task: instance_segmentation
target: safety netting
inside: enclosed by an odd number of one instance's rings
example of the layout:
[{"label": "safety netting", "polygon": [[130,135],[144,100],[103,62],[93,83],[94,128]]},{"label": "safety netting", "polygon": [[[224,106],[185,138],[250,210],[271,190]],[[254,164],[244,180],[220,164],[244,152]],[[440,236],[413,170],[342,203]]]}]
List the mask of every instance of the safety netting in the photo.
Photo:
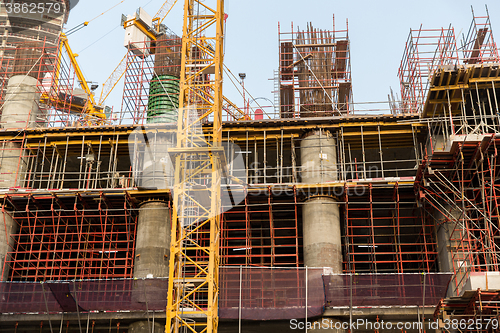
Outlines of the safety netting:
[{"label": "safety netting", "polygon": [[165,310],[168,284],[167,278],[158,278],[154,279],[134,279],[61,281],[37,282],[0,282],[0,313],[44,313],[104,311],[134,311]]},{"label": "safety netting", "polygon": [[219,317],[228,319],[273,320],[312,317],[322,314],[325,303],[325,298],[322,275],[324,269],[300,269],[241,267],[226,267],[221,272],[219,310]]},{"label": "safety netting", "polygon": [[364,274],[342,275],[324,275],[325,298],[327,307],[350,307],[407,306],[423,306],[436,305],[441,299],[445,297],[447,289],[452,273],[432,273],[420,274],[417,273],[413,274]]},{"label": "safety netting", "polygon": [[[326,307],[350,307],[409,306],[435,305],[444,297],[451,274],[428,273],[424,274],[385,274],[339,275],[325,274],[324,269],[239,267],[225,267],[220,269],[220,280],[219,315],[221,319],[272,320],[313,317],[321,315]],[[129,311],[164,311],[166,307],[168,278],[148,279],[84,280],[72,281],[22,282],[0,282],[0,313],[50,313],[104,311],[110,312]]]}]

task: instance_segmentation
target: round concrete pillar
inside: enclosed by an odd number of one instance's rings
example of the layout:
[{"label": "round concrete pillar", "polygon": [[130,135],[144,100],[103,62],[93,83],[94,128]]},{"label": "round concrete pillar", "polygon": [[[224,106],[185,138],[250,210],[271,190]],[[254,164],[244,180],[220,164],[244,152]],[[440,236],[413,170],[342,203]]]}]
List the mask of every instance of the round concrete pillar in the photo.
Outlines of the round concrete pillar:
[{"label": "round concrete pillar", "polygon": [[[30,76],[24,75],[16,75],[9,79],[5,96],[5,99],[0,120],[2,128],[6,129],[31,128],[38,126],[45,126],[45,122],[41,119],[38,119],[40,115],[38,104],[40,99],[40,93],[37,86],[38,80]],[[0,188],[5,188],[17,186],[22,186],[27,167],[27,158],[23,156],[23,151],[19,142],[7,142],[0,146]]]},{"label": "round concrete pillar", "polygon": [[338,180],[337,169],[337,161],[336,140],[330,131],[320,129],[320,130],[311,131],[303,137],[300,143],[301,165],[301,181],[304,183],[321,183],[334,181]]},{"label": "round concrete pillar", "polygon": [[17,186],[21,186],[25,177],[27,169],[27,159],[24,155],[20,143],[16,142],[5,142],[0,144],[0,188],[8,188]]},{"label": "round concrete pillar", "polygon": [[340,216],[339,207],[337,202],[334,198],[325,196],[318,196],[308,199],[303,205],[302,211],[303,221],[303,242],[304,266],[313,267],[331,267],[333,273],[342,273],[342,252],[341,239]]},{"label": "round concrete pillar", "polygon": [[171,231],[171,222],[170,209],[167,203],[163,202],[147,202],[140,207],[138,221],[134,267],[134,278],[163,277],[168,277],[169,271],[170,237]]},{"label": "round concrete pillar", "polygon": [[[454,280],[461,276],[467,268],[472,265],[467,254],[460,250],[459,240],[463,238],[463,228],[457,227],[464,218],[460,208],[445,202],[441,202],[439,209],[435,209],[434,216],[436,223],[436,233],[437,253],[438,265],[440,272],[449,272],[456,273],[449,284],[447,295],[450,296],[456,295],[456,283]],[[459,255],[454,257],[453,253],[459,253]],[[487,254],[484,255],[488,258]]]},{"label": "round concrete pillar", "polygon": [[16,75],[9,79],[6,92],[4,106],[2,111],[1,120],[2,128],[9,129],[23,128],[27,127],[29,128],[36,127],[38,122],[42,126],[46,125],[44,120],[38,119],[39,115],[39,110],[38,103],[40,99],[40,93],[37,86],[38,80],[30,76],[24,75]]},{"label": "round concrete pillar", "polygon": [[[340,216],[339,208],[336,200],[320,191],[314,191],[305,202],[302,209],[303,223],[303,243],[304,265],[310,267],[331,267],[334,273],[342,273],[342,258]],[[303,183],[319,184],[338,180],[337,169],[337,161],[336,140],[330,131],[319,129],[308,133],[301,139],[301,178]]]},{"label": "round concrete pillar", "polygon": [[6,281],[9,275],[10,267],[5,265],[5,260],[9,251],[14,245],[14,241],[11,236],[11,235],[16,233],[18,229],[18,225],[8,212],[4,213],[0,212],[0,261],[1,265],[0,270],[3,270],[3,274],[1,277],[1,281]]},{"label": "round concrete pillar", "polygon": [[[454,207],[446,202],[442,203],[439,210],[436,209],[434,215],[437,223],[436,227],[438,260],[438,265],[441,272],[453,272],[454,268],[452,267],[459,267],[460,263],[457,262],[453,263],[453,257],[452,253],[457,251],[460,247],[457,243],[450,240],[454,239],[457,240],[462,239],[461,228],[456,228],[458,221],[463,219],[461,211],[459,207]],[[463,258],[469,258],[464,253]],[[469,266],[470,262],[467,262],[467,266]]]},{"label": "round concrete pillar", "polygon": [[172,136],[162,135],[157,135],[151,140],[145,151],[144,155],[141,186],[148,187],[153,187],[159,189],[165,189],[173,186],[174,178],[173,165],[169,156],[168,155],[168,150],[176,145],[175,144]]},{"label": "round concrete pillar", "polygon": [[[151,333],[152,331],[152,322],[144,321],[139,321],[141,322],[136,322],[129,325],[128,332],[129,333]],[[165,329],[165,326],[155,322],[154,325],[154,333],[163,333]]]},{"label": "round concrete pillar", "polygon": [[[149,278],[168,277],[169,273],[170,236],[171,232],[171,220],[170,209],[167,203],[163,202],[147,202],[140,207],[139,212],[137,231],[134,267],[134,278],[139,279]],[[148,300],[148,295],[161,294],[164,290],[165,286],[160,280],[148,280],[143,282],[132,294],[134,301],[145,304]],[[150,333],[152,330],[151,324],[146,321],[140,321],[134,323],[129,326],[129,333]],[[154,332],[159,333],[164,331],[164,326],[155,322]]]}]

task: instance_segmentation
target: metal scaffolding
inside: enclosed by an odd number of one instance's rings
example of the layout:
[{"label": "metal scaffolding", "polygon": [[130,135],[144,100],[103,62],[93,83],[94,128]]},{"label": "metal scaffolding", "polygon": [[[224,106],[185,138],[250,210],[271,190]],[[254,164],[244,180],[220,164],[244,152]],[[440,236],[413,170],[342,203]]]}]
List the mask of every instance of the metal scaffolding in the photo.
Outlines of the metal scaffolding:
[{"label": "metal scaffolding", "polygon": [[427,94],[429,87],[429,79],[435,71],[441,68],[452,68],[457,65],[459,61],[459,57],[456,44],[455,32],[453,27],[437,29],[423,29],[422,26],[415,30],[411,29],[408,37],[398,73],[401,90],[401,99],[400,112],[405,113],[421,113],[426,100]]},{"label": "metal scaffolding", "polygon": [[[63,127],[80,127],[100,124],[97,119],[87,114],[90,106],[90,99],[86,92],[81,88],[81,84],[67,48],[62,45],[63,37],[55,44],[46,40],[32,41],[21,41],[11,42],[3,48],[4,52],[0,54],[0,109],[2,113],[1,124],[3,128],[31,128],[36,127],[40,128]],[[20,114],[18,109],[9,108],[10,103],[32,104],[28,114]],[[28,84],[32,87],[28,90],[19,86]],[[21,94],[13,94],[20,88]],[[112,111],[106,109],[107,114]],[[34,83],[30,82],[34,79]]]},{"label": "metal scaffolding", "polygon": [[433,220],[427,217],[422,207],[416,205],[412,186],[400,185],[396,183],[392,186],[377,187],[370,184],[365,186],[363,193],[355,188],[347,188],[345,196],[345,224],[346,232],[344,245],[345,251],[344,261],[345,271],[350,272],[374,272],[378,273],[391,272],[405,273],[410,272],[433,272],[438,271],[435,233]]},{"label": "metal scaffolding", "polygon": [[296,32],[292,23],[291,32],[281,32],[279,25],[278,32],[280,47],[280,60],[279,75],[275,79],[279,81],[274,85],[280,88],[274,92],[280,96],[280,118],[330,117],[340,115],[346,115],[352,113],[352,94],[350,50],[347,22],[344,30],[335,30],[335,20],[333,30],[323,30],[314,28],[310,22],[303,32],[298,27]]},{"label": "metal scaffolding", "polygon": [[[158,38],[156,44],[140,43],[128,52],[121,112],[109,112],[106,125],[98,127],[83,115],[88,101],[78,97],[78,78],[64,50],[51,45],[9,44],[1,60],[1,103],[6,106],[9,78],[22,75],[36,79],[33,109],[38,109],[35,123],[8,128],[0,133],[0,196],[3,201],[1,226],[6,229],[10,218],[17,230],[6,238],[10,247],[3,270],[11,282],[45,282],[42,288],[30,284],[39,304],[51,281],[131,278],[133,274],[138,207],[149,200],[175,202],[172,267],[168,313],[171,325],[215,326],[215,311],[206,323],[187,321],[186,311],[205,315],[210,306],[215,310],[220,290],[221,319],[285,319],[301,310],[304,316],[321,315],[324,307],[351,309],[366,306],[433,306],[446,295],[447,279],[453,274],[448,294],[462,298],[440,302],[435,317],[443,319],[455,308],[457,318],[498,317],[498,290],[462,292],[472,273],[500,271],[500,158],[497,151],[500,144],[500,60],[488,16],[473,15],[473,23],[458,49],[453,28],[411,30],[399,71],[402,103],[393,103],[391,115],[357,115],[352,100],[349,30],[317,30],[311,25],[290,33],[279,32],[280,65],[275,84],[279,105],[273,112],[249,113],[224,98],[220,117],[211,113],[217,103],[211,94],[217,89],[211,69],[213,48],[194,40],[184,47],[184,57],[191,63],[181,64],[181,45],[188,42],[170,34]],[[320,269],[304,269],[303,208],[308,199],[320,196],[334,198],[340,214],[344,275],[332,275]],[[321,161],[321,181],[307,183],[305,157],[310,133],[321,133],[317,146]],[[243,199],[239,202],[218,196],[220,177],[212,173],[223,161],[228,188]],[[112,289],[144,311],[132,282]],[[321,291],[314,308],[306,286],[321,275],[313,289]],[[160,281],[163,299],[145,311],[166,308],[166,280]],[[179,84],[181,77],[192,79],[196,93]],[[164,170],[167,161],[176,161],[175,186],[173,172]],[[324,151],[328,150],[332,167],[324,167]],[[111,302],[109,311],[122,311],[119,302]],[[246,183],[233,181],[238,174],[245,174]],[[178,110],[179,102],[198,106]],[[159,166],[151,174],[147,168],[160,160]],[[177,121],[182,125],[177,138],[165,142],[176,135]],[[80,295],[83,304],[95,297]],[[244,165],[232,163],[240,156]],[[384,296],[393,287],[392,299]],[[219,262],[227,268],[214,269]],[[220,250],[214,243],[220,236]],[[448,269],[450,274],[434,274]],[[220,12],[214,20],[223,20]]]},{"label": "metal scaffolding", "polygon": [[434,318],[440,320],[442,329],[459,329],[468,328],[480,333],[487,332],[498,332],[500,325],[498,318],[500,311],[499,305],[500,295],[500,291],[495,289],[493,290],[479,290],[469,291],[465,292],[463,296],[459,298],[444,299],[439,302],[434,313]]},{"label": "metal scaffolding", "polygon": [[132,276],[137,220],[137,209],[127,194],[97,192],[87,193],[53,193],[48,195],[16,194],[6,194],[3,198],[3,212],[2,219],[12,218],[18,226],[17,231],[12,235],[14,247],[8,252],[3,271],[9,270],[9,281],[37,281],[58,280],[128,278]]}]

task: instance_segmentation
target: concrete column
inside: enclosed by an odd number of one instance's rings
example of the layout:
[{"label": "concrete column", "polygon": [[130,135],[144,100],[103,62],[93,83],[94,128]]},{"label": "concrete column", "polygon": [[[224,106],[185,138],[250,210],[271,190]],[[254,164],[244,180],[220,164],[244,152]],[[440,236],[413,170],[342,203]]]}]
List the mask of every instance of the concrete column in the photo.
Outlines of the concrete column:
[{"label": "concrete column", "polygon": [[[440,211],[436,210],[435,213],[436,224],[437,246],[439,270],[442,272],[454,272],[453,253],[457,251],[458,244],[454,244],[450,239],[461,239],[460,228],[456,229],[456,223],[460,221],[461,217],[461,211],[457,208],[445,203]],[[455,261],[455,267],[458,267],[459,263]]]},{"label": "concrete column", "polygon": [[[171,225],[171,220],[170,209],[167,203],[163,202],[147,202],[140,207],[138,220],[135,255],[134,266],[134,278],[147,278],[168,277],[169,273],[169,264]],[[129,326],[129,333],[148,333],[152,332],[152,324],[147,321],[140,321],[134,323]],[[137,302],[144,303],[147,301],[142,284],[132,296]],[[163,284],[155,280],[151,280],[146,283],[149,294],[157,289],[162,292]],[[154,333],[160,333],[164,331],[164,326],[155,322]]]},{"label": "concrete column", "polygon": [[169,156],[168,155],[168,150],[173,147],[175,147],[175,142],[173,136],[164,134],[162,135],[148,135],[148,139],[150,140],[149,145],[144,154],[141,186],[161,189],[172,188],[174,181],[173,165]]},{"label": "concrete column", "polygon": [[[40,97],[40,93],[37,86],[38,80],[30,76],[24,75],[16,75],[9,79],[5,97],[5,101],[0,120],[2,128],[8,130],[22,128],[32,128],[36,126],[39,113],[39,109],[38,105]],[[17,142],[7,142],[0,145],[0,188],[7,188],[22,185],[27,167],[27,158],[23,156],[23,151],[21,145]]]},{"label": "concrete column", "polygon": [[342,256],[341,237],[340,216],[338,203],[335,198],[324,196],[319,196],[311,198],[305,202],[302,209],[303,221],[303,243],[304,265],[310,267],[331,267],[333,273],[342,273]]},{"label": "concrete column", "polygon": [[39,115],[39,109],[38,105],[40,98],[40,93],[37,86],[38,82],[37,79],[27,75],[16,75],[9,79],[6,92],[4,106],[2,112],[1,119],[2,127],[7,129],[18,128],[23,128],[27,127],[31,128],[36,126]]},{"label": "concrete column", "polygon": [[[308,198],[304,203],[302,211],[303,221],[303,241],[304,265],[310,267],[331,267],[333,273],[342,273],[342,258],[340,214],[336,199],[326,193],[317,190],[313,190],[308,194]],[[336,140],[330,131],[319,129],[310,132],[303,136],[300,144],[301,150],[301,179],[303,183],[320,184],[338,180],[337,171],[337,161]]]},{"label": "concrete column", "polygon": [[322,130],[315,130],[306,134],[302,139],[300,143],[301,165],[301,179],[302,183],[321,183],[334,181],[338,180],[337,169],[337,161],[336,140],[330,131]]},{"label": "concrete column", "polygon": [[436,221],[436,232],[439,272],[452,272],[456,273],[453,278],[450,284],[447,292],[447,296],[456,295],[455,284],[455,279],[461,280],[470,268],[471,264],[468,259],[468,253],[458,253],[462,251],[458,240],[462,239],[463,232],[459,225],[463,219],[461,211],[458,207],[446,203],[442,203],[441,211],[435,210],[434,216]]},{"label": "concrete column", "polygon": [[0,142],[0,188],[9,188],[17,186],[23,186],[23,184],[27,170],[28,159],[24,156],[23,150],[18,142]]},{"label": "concrete column", "polygon": [[[0,120],[2,128],[6,130],[29,127],[35,127],[39,113],[38,103],[40,98],[40,93],[37,86],[38,80],[30,76],[24,75],[17,75],[10,78],[8,82],[2,113]],[[8,188],[16,186],[22,186],[27,168],[27,158],[23,156],[23,151],[21,145],[16,142],[6,142],[0,145],[0,188]],[[0,263],[3,270],[2,281],[7,280],[9,273],[9,269],[5,265],[5,259],[8,251],[13,247],[14,243],[10,235],[17,232],[17,223],[11,218],[9,214],[0,212]]]},{"label": "concrete column", "polygon": [[[333,273],[342,274],[342,249],[340,215],[339,206],[335,198],[319,190],[313,190],[308,194],[308,198],[304,203],[302,208],[303,226],[303,245],[304,265],[310,267],[330,267]],[[320,184],[338,180],[337,169],[337,160],[336,141],[331,132],[323,130],[316,130],[306,134],[301,141],[301,182],[311,184]],[[336,322],[341,328],[339,319],[322,317],[312,322],[312,327],[308,332],[346,332],[342,329],[335,328]],[[338,277],[332,276],[330,279],[334,280]]]},{"label": "concrete column", "polygon": [[5,261],[8,251],[14,246],[14,242],[10,235],[17,232],[17,228],[18,226],[15,220],[6,212],[4,213],[0,212],[0,262],[2,265],[0,269],[4,271],[1,277],[1,281],[7,281],[10,269],[5,265]]},{"label": "concrete column", "polygon": [[[128,329],[128,333],[151,333],[152,331],[152,322],[144,321],[140,321],[142,322],[137,322],[130,324]],[[155,322],[154,327],[154,333],[163,333],[165,329],[165,326]]]},{"label": "concrete column", "polygon": [[135,256],[134,267],[134,278],[159,277],[168,277],[169,269],[170,238],[171,230],[170,209],[167,203],[163,202],[147,202],[140,207],[137,231]]}]

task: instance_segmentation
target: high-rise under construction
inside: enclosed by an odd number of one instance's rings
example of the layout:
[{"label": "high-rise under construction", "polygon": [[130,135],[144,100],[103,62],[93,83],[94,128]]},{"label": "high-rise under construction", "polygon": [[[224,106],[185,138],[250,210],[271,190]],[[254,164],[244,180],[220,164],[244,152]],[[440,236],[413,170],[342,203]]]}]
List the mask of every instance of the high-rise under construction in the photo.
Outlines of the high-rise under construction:
[{"label": "high-rise under construction", "polygon": [[[123,99],[111,109],[96,101],[61,33],[69,11],[68,0],[34,1],[60,11],[49,17],[14,15],[6,3],[0,4],[0,18],[5,24],[0,39],[0,197],[2,205],[0,231],[0,332],[165,332],[169,288],[183,292],[187,300],[175,302],[177,321],[193,332],[211,332],[196,327],[202,312],[211,306],[204,279],[217,264],[215,302],[220,332],[266,332],[295,330],[335,332],[405,332],[500,331],[500,181],[500,158],[496,144],[500,142],[500,59],[487,11],[483,17],[473,13],[471,25],[459,42],[454,27],[410,30],[398,73],[401,90],[399,99],[391,92],[386,108],[360,112],[353,101],[349,29],[325,30],[311,23],[303,30],[279,28],[279,67],[274,74],[274,105],[240,106],[212,92],[217,70],[208,58],[222,45],[210,41],[191,44],[161,25],[161,18],[138,10],[134,17],[125,17],[127,55],[123,61]],[[188,15],[210,22],[211,9]],[[171,258],[176,233],[179,238],[179,258]],[[169,272],[184,267],[183,276],[169,281]],[[208,220],[218,211],[216,236]],[[196,93],[186,94],[187,77],[197,88]],[[220,102],[220,115],[203,111]],[[215,10],[213,22],[222,22],[221,13]],[[220,165],[220,177],[210,164]],[[215,178],[220,181],[214,198]]]}]

